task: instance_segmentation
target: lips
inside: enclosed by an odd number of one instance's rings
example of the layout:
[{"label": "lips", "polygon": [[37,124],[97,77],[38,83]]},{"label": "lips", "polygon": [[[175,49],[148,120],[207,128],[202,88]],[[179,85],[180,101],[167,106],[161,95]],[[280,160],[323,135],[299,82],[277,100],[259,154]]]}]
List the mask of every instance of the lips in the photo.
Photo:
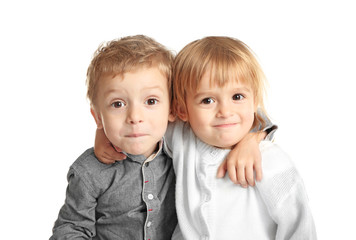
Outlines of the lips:
[{"label": "lips", "polygon": [[214,125],[214,127],[221,128],[227,128],[232,127],[237,125],[237,123],[224,123],[220,124]]},{"label": "lips", "polygon": [[147,135],[148,134],[138,133],[135,133],[131,134],[125,135],[125,137],[134,138],[142,137]]}]

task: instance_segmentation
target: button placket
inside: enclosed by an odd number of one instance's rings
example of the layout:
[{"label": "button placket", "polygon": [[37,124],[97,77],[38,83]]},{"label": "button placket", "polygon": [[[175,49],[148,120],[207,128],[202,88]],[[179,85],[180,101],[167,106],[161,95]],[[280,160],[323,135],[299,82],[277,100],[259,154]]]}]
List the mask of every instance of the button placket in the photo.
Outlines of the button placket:
[{"label": "button placket", "polygon": [[152,224],[156,214],[156,210],[155,201],[154,202],[155,197],[153,193],[155,184],[154,183],[154,173],[150,166],[149,162],[145,162],[142,167],[143,176],[144,180],[143,185],[144,185],[142,195],[143,201],[145,202],[147,210],[147,213],[145,227],[145,239],[150,239],[153,235],[152,236],[153,232]]}]

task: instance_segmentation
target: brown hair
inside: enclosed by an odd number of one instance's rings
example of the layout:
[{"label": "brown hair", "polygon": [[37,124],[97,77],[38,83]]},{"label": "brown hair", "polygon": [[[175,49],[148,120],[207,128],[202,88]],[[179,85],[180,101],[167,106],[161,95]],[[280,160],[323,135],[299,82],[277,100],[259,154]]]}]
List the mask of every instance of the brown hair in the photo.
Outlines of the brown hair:
[{"label": "brown hair", "polygon": [[[265,93],[265,76],[258,62],[250,48],[240,40],[228,37],[207,37],[192,42],[184,47],[178,54],[175,59],[173,67],[173,98],[172,109],[174,113],[179,115],[179,109],[187,110],[185,101],[187,92],[196,92],[203,75],[206,71],[210,71],[210,84],[216,84],[222,87],[232,79],[249,85],[253,92],[255,102],[262,112],[267,116],[264,108],[263,97]],[[252,127],[260,126],[264,127],[266,123],[262,117],[255,113],[255,119]]]},{"label": "brown hair", "polygon": [[86,81],[87,87],[87,96],[92,105],[95,103],[97,90],[97,84],[100,78],[105,75],[110,74],[114,76],[118,75],[122,75],[128,72],[144,67],[158,67],[162,74],[167,77],[169,90],[171,92],[172,65],[173,59],[173,54],[162,45],[151,38],[143,35],[137,35],[135,36],[130,36],[108,42],[100,45],[96,51],[87,71],[87,77]]}]

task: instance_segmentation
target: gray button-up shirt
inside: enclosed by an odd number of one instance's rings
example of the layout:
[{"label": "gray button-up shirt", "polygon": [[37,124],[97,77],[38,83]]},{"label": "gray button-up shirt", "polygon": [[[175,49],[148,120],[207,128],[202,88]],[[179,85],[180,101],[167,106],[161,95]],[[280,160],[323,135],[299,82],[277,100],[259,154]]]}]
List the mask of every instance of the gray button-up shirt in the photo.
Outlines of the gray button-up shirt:
[{"label": "gray button-up shirt", "polygon": [[173,169],[172,160],[160,149],[157,154],[147,159],[143,156],[134,156],[128,155],[127,159],[111,165],[102,164],[95,156],[92,147],[79,157],[70,168],[68,175],[68,184],[65,203],[61,209],[53,230],[53,236],[49,239],[126,239],[164,240],[170,239],[177,223],[175,207],[175,177]]}]

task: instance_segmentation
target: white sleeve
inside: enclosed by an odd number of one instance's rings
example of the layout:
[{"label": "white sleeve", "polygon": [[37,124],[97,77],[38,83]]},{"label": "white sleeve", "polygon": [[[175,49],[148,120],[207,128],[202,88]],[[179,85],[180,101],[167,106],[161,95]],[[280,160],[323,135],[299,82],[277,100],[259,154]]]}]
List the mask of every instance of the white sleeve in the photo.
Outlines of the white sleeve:
[{"label": "white sleeve", "polygon": [[164,144],[163,146],[164,150],[168,156],[172,158],[173,151],[172,147],[173,137],[174,134],[173,134],[176,122],[171,123],[171,121],[168,125],[166,132],[164,136]]},{"label": "white sleeve", "polygon": [[[303,182],[297,170],[294,165],[286,154],[273,144],[272,143],[269,149],[263,151],[262,166],[264,173],[264,178],[257,186],[262,198],[264,201],[272,218],[277,223],[277,228],[276,239],[317,239],[315,227],[312,215],[308,203],[308,199]],[[264,164],[266,168],[264,169]]]},{"label": "white sleeve", "polygon": [[185,240],[185,238],[184,238],[180,229],[179,225],[178,223],[173,234],[171,240]]}]

